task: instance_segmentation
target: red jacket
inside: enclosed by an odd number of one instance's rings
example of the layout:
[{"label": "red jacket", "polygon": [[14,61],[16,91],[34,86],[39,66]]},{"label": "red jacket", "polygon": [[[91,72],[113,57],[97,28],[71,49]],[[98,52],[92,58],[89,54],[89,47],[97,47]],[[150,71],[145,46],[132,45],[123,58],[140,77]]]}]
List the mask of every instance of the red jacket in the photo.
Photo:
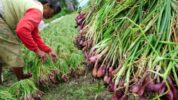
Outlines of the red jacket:
[{"label": "red jacket", "polygon": [[41,21],[43,16],[41,12],[37,9],[32,8],[32,9],[27,10],[26,12],[22,18],[18,23],[16,29],[16,33],[19,38],[26,47],[30,50],[35,52],[38,48],[43,51],[47,53],[51,51],[51,48],[48,47],[41,38],[39,34],[38,26],[40,22]]}]

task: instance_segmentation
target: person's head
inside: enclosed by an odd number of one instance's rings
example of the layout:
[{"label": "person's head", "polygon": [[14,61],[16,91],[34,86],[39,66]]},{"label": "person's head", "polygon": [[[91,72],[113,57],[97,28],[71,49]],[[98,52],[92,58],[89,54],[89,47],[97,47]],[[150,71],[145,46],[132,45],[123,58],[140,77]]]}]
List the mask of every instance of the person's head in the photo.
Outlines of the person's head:
[{"label": "person's head", "polygon": [[51,17],[55,14],[61,11],[61,9],[60,4],[58,0],[39,0],[43,5],[43,10],[44,8],[43,13],[43,17],[46,19]]}]

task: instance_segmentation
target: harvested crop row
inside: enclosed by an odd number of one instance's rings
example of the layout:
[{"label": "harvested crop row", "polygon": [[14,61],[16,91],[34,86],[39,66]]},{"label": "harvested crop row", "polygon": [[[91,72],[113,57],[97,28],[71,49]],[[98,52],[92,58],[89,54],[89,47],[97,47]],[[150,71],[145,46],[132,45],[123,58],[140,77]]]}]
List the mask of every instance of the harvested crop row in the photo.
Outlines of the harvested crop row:
[{"label": "harvested crop row", "polygon": [[[161,98],[166,96],[168,100],[175,100],[178,96],[176,95],[177,91],[178,81],[177,73],[178,53],[177,35],[178,31],[178,0],[111,0],[95,0],[92,5],[90,9],[84,14],[80,13],[76,20],[77,23],[80,27],[80,34],[76,38],[76,43],[83,51],[87,60],[88,65],[93,65],[92,73],[94,77],[103,78],[105,82],[108,86],[109,91],[113,92],[113,99],[115,100],[122,99],[120,100],[126,99],[130,93],[135,94],[144,99],[156,99]],[[151,92],[152,94],[151,98],[146,98]]]}]

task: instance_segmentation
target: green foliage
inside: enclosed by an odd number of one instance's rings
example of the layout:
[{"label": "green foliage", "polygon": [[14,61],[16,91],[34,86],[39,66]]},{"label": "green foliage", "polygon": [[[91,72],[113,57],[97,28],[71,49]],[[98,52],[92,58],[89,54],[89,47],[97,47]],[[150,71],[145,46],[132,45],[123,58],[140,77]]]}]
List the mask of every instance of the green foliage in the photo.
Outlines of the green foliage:
[{"label": "green foliage", "polygon": [[8,91],[12,94],[17,98],[21,98],[25,99],[30,95],[35,94],[38,89],[36,87],[33,81],[31,80],[22,80],[20,81],[15,83],[10,87]]},{"label": "green foliage", "polygon": [[30,80],[32,79],[18,81],[18,82],[14,80],[15,76],[11,76],[9,75],[13,75],[15,74],[6,73],[8,74],[7,76],[8,78],[11,77],[11,80],[7,80],[2,84],[4,85],[0,85],[0,100],[17,100],[21,99],[22,100],[26,100],[27,96],[28,97],[36,96],[36,93],[39,92],[41,92],[37,89],[36,85],[35,85],[33,80]]},{"label": "green foliage", "polygon": [[9,100],[24,99],[24,100],[28,97],[30,97],[35,94],[38,89],[35,84],[39,82],[39,80],[49,80],[48,77],[49,73],[51,73],[51,71],[56,70],[61,73],[64,74],[69,72],[71,68],[74,69],[79,67],[84,58],[82,52],[77,49],[73,43],[73,40],[77,31],[74,27],[75,25],[74,17],[77,16],[74,14],[70,14],[72,15],[67,15],[66,17],[61,19],[61,21],[51,25],[43,31],[42,30],[41,34],[44,40],[53,50],[57,52],[58,56],[58,61],[54,64],[49,57],[49,55],[46,62],[42,63],[38,57],[32,52],[31,52],[25,48],[21,45],[23,47],[22,50],[25,63],[25,72],[32,72],[33,77],[29,80],[24,80],[16,82],[6,89],[3,87],[0,92],[0,99],[3,100]]},{"label": "green foliage", "polygon": [[14,95],[13,95],[6,89],[1,89],[0,92],[0,100],[17,100]]}]

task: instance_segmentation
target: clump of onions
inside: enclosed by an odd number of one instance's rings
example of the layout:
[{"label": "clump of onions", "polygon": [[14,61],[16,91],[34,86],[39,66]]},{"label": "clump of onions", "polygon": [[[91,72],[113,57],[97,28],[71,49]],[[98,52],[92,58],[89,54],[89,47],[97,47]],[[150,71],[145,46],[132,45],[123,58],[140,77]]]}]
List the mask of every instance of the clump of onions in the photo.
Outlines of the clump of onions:
[{"label": "clump of onions", "polygon": [[81,27],[80,28],[81,31],[84,27],[85,21],[84,23],[85,17],[85,13],[81,13],[81,11],[79,14],[75,19],[77,26]]}]

